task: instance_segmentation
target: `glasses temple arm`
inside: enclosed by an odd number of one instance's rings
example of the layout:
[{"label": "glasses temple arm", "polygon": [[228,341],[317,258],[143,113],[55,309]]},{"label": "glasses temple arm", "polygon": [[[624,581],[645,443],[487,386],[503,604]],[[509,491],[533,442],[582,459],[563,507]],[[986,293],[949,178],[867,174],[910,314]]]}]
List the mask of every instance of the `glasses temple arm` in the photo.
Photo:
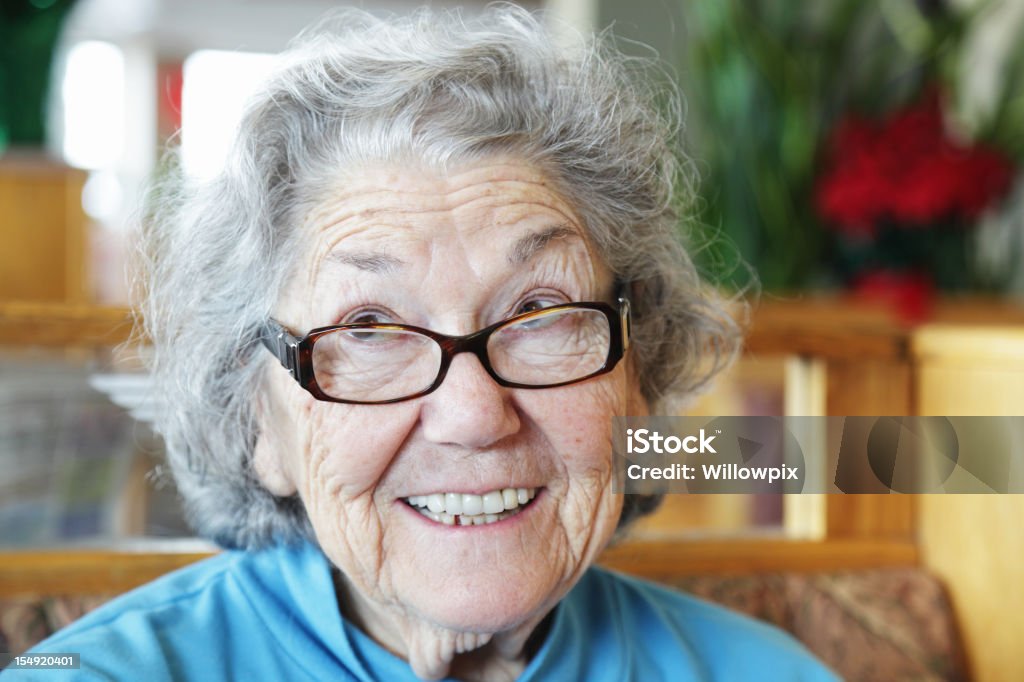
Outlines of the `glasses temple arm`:
[{"label": "glasses temple arm", "polygon": [[263,344],[278,360],[284,368],[288,370],[292,377],[298,379],[298,348],[299,340],[274,320],[269,320],[266,324],[260,338]]},{"label": "glasses temple arm", "polygon": [[631,309],[629,299],[621,295],[618,299],[619,306],[620,324],[622,339],[622,347],[624,353],[630,346],[631,330]]},{"label": "glasses temple arm", "polygon": [[616,278],[615,295],[619,305],[620,323],[622,335],[622,340],[623,352],[629,349],[631,338],[631,311],[630,300],[631,286],[629,282]]}]

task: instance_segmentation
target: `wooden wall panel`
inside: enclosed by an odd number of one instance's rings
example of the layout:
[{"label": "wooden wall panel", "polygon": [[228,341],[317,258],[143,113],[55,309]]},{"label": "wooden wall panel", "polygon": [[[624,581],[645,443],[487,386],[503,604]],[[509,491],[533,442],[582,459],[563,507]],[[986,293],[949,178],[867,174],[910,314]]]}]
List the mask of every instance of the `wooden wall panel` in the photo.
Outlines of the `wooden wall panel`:
[{"label": "wooden wall panel", "polygon": [[0,300],[82,302],[89,298],[87,266],[88,256],[85,217],[81,207],[81,193],[85,178],[84,172],[38,157],[20,158],[7,156],[0,163],[0,237],[4,241],[0,253]]},{"label": "wooden wall panel", "polygon": [[[982,682],[1024,679],[1024,653],[1020,647],[1024,626],[1024,495],[926,495],[919,498],[920,547],[923,563],[944,580],[950,590],[967,648],[975,680]],[[922,330],[915,350],[923,362],[917,381],[920,413],[926,415],[1024,415],[1024,333],[1020,328],[1007,330],[931,328]]]},{"label": "wooden wall panel", "polygon": [[1024,652],[1021,647],[1021,634],[1024,630],[1024,531],[1024,495],[924,495],[919,497],[921,559],[925,566],[941,578],[949,589],[973,670],[973,678],[979,682],[998,682],[1024,679]]},{"label": "wooden wall panel", "polygon": [[[914,414],[914,405],[911,368],[908,362],[898,359],[863,360],[835,360],[827,363],[827,414],[839,416],[898,416]],[[828,495],[826,511],[826,538],[865,538],[911,540],[915,537],[915,497],[906,495]]]}]

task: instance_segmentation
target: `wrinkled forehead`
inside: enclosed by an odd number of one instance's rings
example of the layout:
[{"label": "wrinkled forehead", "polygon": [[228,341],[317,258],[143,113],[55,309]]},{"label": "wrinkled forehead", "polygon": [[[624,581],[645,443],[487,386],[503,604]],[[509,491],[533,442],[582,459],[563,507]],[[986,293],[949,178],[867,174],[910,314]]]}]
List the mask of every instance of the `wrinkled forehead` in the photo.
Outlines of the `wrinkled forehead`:
[{"label": "wrinkled forehead", "polygon": [[337,236],[356,236],[378,217],[382,222],[397,223],[396,227],[415,227],[415,216],[430,219],[431,215],[447,213],[456,218],[469,214],[513,223],[525,213],[538,210],[565,214],[567,222],[585,236],[576,211],[545,173],[529,164],[508,159],[497,158],[486,162],[467,163],[453,170],[443,170],[424,164],[401,165],[393,163],[364,166],[337,179],[314,204],[306,218],[304,227],[307,232],[322,233],[334,232]]},{"label": "wrinkled forehead", "polygon": [[309,212],[301,227],[305,248],[295,284],[317,297],[367,274],[392,281],[397,286],[471,286],[484,287],[544,261],[545,256],[559,262],[571,275],[595,282],[584,282],[589,289],[597,285],[601,266],[578,212],[543,172],[530,165],[507,159],[493,159],[444,172],[424,167],[381,164],[346,174]]}]

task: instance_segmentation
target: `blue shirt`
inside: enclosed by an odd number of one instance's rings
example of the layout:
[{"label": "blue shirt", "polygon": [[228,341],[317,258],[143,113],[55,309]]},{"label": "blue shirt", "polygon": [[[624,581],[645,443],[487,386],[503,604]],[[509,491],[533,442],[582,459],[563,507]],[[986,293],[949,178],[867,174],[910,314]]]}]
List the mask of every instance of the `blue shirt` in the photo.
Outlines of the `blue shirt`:
[{"label": "blue shirt", "polygon": [[[79,653],[82,667],[78,671],[7,670],[3,682],[27,679],[150,680],[357,680],[416,681],[409,664],[386,651],[339,615],[329,564],[318,548],[305,545],[277,547],[259,552],[227,552],[171,574],[127,594],[90,613],[34,648],[33,653]],[[738,680],[832,681],[838,679],[792,638],[773,627],[660,586],[592,567],[556,608],[547,637],[521,677],[523,681]]]}]

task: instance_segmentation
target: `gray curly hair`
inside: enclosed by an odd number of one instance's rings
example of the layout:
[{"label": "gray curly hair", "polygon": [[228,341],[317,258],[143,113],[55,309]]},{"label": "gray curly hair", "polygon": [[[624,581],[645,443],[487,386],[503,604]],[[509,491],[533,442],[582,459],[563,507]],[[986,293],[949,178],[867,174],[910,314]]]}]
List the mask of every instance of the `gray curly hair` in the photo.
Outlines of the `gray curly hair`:
[{"label": "gray curly hair", "polygon": [[[305,538],[316,541],[300,499],[274,497],[259,482],[250,463],[258,432],[253,397],[261,394],[270,356],[258,340],[299,253],[301,218],[327,194],[340,169],[367,161],[388,162],[415,159],[440,166],[501,154],[515,156],[545,171],[577,210],[603,260],[630,290],[633,315],[633,359],[642,393],[656,410],[671,397],[693,393],[734,356],[740,334],[719,298],[701,280],[676,230],[693,193],[679,150],[679,97],[660,98],[642,71],[651,64],[621,55],[603,34],[569,48],[555,41],[537,18],[514,6],[497,6],[474,19],[422,11],[405,18],[382,20],[353,10],[335,15],[299,38],[264,89],[250,101],[224,170],[210,182],[192,182],[172,164],[165,180],[155,186],[140,236],[144,278],[140,295],[144,331],[154,344],[151,368],[164,406],[155,425],[166,441],[169,466],[195,531],[226,547],[253,548]],[[658,498],[627,496],[620,526],[654,507]]]}]

